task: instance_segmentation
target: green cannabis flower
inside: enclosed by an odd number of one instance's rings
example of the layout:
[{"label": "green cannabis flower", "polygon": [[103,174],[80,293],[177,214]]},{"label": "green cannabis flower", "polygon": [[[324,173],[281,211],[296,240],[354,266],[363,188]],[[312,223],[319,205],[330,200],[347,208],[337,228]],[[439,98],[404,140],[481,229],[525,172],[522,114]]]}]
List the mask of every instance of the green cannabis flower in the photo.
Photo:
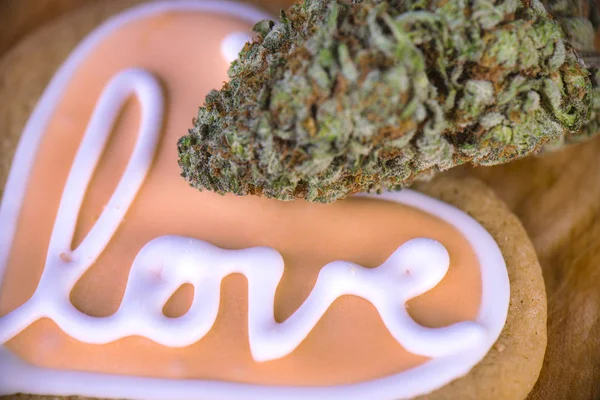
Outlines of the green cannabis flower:
[{"label": "green cannabis flower", "polygon": [[369,0],[341,1],[305,0],[281,15],[280,22],[264,21],[255,26],[256,35],[229,69],[230,82],[208,95],[188,135],[180,139],[178,146],[182,176],[195,188],[223,193],[261,195],[282,200],[301,198],[317,202],[330,202],[355,193],[398,188],[461,164],[489,165],[507,162],[538,151],[547,143],[556,143],[578,133],[590,117],[593,100],[590,73],[567,40],[559,23],[551,17],[540,0]]},{"label": "green cannabis flower", "polygon": [[561,148],[566,144],[580,142],[600,133],[600,55],[596,50],[594,44],[594,38],[600,29],[600,4],[593,0],[544,0],[546,7],[562,28],[568,42],[574,47],[587,63],[591,74],[590,78],[592,82],[592,108],[588,119],[579,131],[561,137],[545,146],[543,150]]}]

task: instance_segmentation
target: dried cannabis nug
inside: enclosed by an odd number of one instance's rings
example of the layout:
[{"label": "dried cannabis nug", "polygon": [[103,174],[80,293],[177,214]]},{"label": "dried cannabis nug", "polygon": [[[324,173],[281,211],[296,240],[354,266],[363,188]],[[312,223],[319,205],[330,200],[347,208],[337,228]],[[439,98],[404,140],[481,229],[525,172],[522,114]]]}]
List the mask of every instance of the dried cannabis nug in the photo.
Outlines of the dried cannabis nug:
[{"label": "dried cannabis nug", "polygon": [[588,119],[579,131],[571,134],[564,135],[545,146],[545,149],[551,149],[561,148],[565,144],[580,142],[600,133],[600,56],[593,45],[596,34],[600,35],[600,4],[595,0],[545,0],[544,4],[562,28],[568,42],[572,46],[586,59],[593,59],[593,64],[588,64],[592,86],[592,108]]},{"label": "dried cannabis nug", "polygon": [[181,173],[194,188],[224,193],[261,195],[282,200],[301,198],[317,202],[330,202],[354,193],[401,188],[415,181],[461,164],[489,165],[507,162],[540,150],[545,144],[571,140],[590,118],[593,100],[590,74],[565,36],[562,28],[539,0],[385,0],[341,1],[305,0],[281,15],[280,22],[265,21],[255,25],[256,36],[253,43],[247,44],[229,70],[230,82],[208,95],[188,135],[178,142]]}]

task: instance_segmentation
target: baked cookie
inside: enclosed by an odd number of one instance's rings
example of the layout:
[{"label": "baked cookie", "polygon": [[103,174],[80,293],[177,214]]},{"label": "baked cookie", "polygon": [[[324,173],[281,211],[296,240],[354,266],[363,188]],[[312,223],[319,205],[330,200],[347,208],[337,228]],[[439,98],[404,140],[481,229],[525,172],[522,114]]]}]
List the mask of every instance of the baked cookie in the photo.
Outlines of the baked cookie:
[{"label": "baked cookie", "polygon": [[[254,9],[225,1],[153,2],[123,11],[123,2],[96,3],[39,31],[0,62],[4,83],[1,87],[3,140],[2,160],[12,160],[0,207],[0,391],[11,398],[50,398],[73,395],[100,398],[162,399],[279,399],[283,398],[406,399],[523,399],[532,387],[541,367],[546,341],[545,291],[535,252],[520,222],[487,187],[475,180],[437,179],[414,190],[357,197],[327,205],[219,195],[192,190],[178,174],[176,140],[186,132],[199,100],[226,78],[227,66],[250,35],[251,24],[266,16]],[[30,108],[47,85],[34,110]],[[109,15],[117,15],[96,27]]]}]

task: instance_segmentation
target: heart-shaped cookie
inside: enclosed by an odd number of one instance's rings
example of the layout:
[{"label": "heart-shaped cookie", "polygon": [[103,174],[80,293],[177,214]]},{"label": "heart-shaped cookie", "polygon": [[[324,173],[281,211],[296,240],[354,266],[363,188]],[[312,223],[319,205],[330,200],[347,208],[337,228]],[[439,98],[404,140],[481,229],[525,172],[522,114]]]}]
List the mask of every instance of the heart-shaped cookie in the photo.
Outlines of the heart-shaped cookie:
[{"label": "heart-shaped cookie", "polygon": [[[527,330],[529,322],[514,325],[516,316],[536,312],[535,331],[545,338],[543,288],[535,255],[519,223],[487,189],[469,181],[434,182],[422,189],[471,213],[412,190],[359,197],[329,205],[235,197],[196,192],[178,174],[176,140],[185,133],[200,98],[226,78],[227,65],[250,34],[251,23],[265,16],[248,6],[219,1],[149,3],[118,14],[89,34],[65,61],[48,86],[23,131],[0,206],[0,369],[9,372],[0,377],[0,394],[26,393],[136,399],[363,398],[398,399],[472,392],[485,399],[487,386],[501,386],[504,369],[514,368],[520,347],[501,337]],[[510,392],[522,399],[538,374],[545,341],[529,350],[529,378]],[[532,300],[518,310],[508,304],[519,299],[524,283],[513,278],[518,266],[534,280]],[[475,370],[498,370],[491,378],[476,378]]]}]

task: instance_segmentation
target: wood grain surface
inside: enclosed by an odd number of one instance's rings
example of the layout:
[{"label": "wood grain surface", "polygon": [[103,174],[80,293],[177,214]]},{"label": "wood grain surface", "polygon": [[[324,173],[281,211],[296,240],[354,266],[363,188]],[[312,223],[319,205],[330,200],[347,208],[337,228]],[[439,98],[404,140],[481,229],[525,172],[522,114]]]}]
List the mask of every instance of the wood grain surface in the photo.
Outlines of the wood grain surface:
[{"label": "wood grain surface", "polygon": [[[600,399],[600,137],[595,140],[554,153],[530,158],[504,166],[485,168],[464,168],[452,171],[451,175],[474,175],[488,183],[522,220],[534,244],[543,269],[549,301],[548,330],[548,347],[541,376],[529,399],[534,400],[589,400]],[[0,0],[0,56],[30,32],[60,15],[91,1],[119,1],[115,0]],[[275,13],[282,7],[290,4],[293,0],[247,0],[248,3],[260,4],[268,11]],[[600,43],[600,35],[595,42]]]}]

